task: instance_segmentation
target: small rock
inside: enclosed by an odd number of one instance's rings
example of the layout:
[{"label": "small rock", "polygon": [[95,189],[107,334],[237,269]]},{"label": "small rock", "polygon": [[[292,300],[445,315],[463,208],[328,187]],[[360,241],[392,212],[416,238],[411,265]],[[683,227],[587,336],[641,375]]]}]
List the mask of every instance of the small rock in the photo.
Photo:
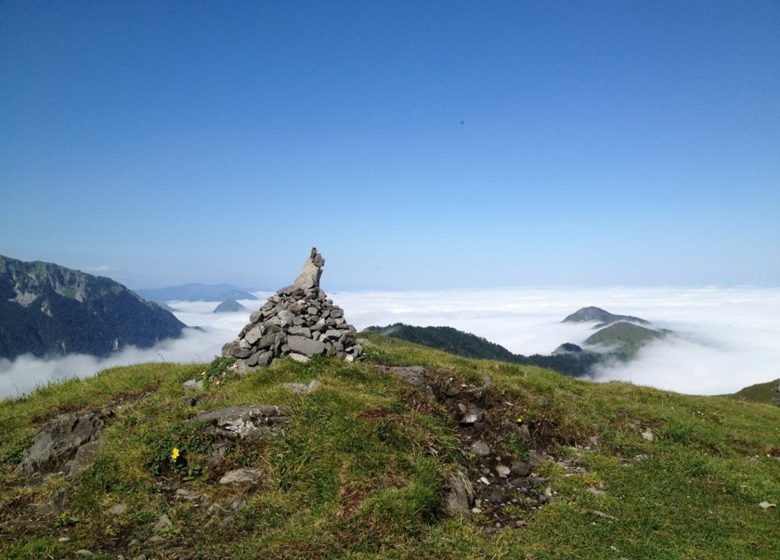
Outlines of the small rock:
[{"label": "small rock", "polygon": [[258,482],[262,476],[263,472],[259,469],[249,468],[241,468],[227,472],[219,481],[220,484],[254,484]]},{"label": "small rock", "polygon": [[190,392],[199,392],[204,390],[204,384],[202,380],[191,379],[184,382],[183,385],[184,390]]},{"label": "small rock", "polygon": [[63,543],[69,542],[71,539],[68,537],[60,537],[58,540],[58,542]]},{"label": "small rock", "polygon": [[599,489],[595,487],[589,487],[585,490],[588,492],[595,495],[604,495],[607,493],[603,490]]},{"label": "small rock", "polygon": [[474,442],[473,442],[470,448],[471,452],[478,456],[483,457],[489,456],[492,452],[492,451],[489,445],[483,441],[479,440]]},{"label": "small rock", "polygon": [[108,510],[109,515],[110,514],[116,516],[122,515],[126,512],[127,508],[125,504],[123,503],[118,503],[114,505]]},{"label": "small rock", "polygon": [[490,483],[488,479],[484,476],[483,476],[479,479],[483,484],[488,485],[490,485]]},{"label": "small rock", "polygon": [[178,489],[176,492],[176,497],[184,501],[198,501],[204,497],[200,494],[184,489]]},{"label": "small rock", "polygon": [[[291,359],[297,362],[302,363],[306,363],[310,361],[310,358],[304,355],[293,352],[289,354],[288,354]],[[291,385],[298,385],[296,384],[288,384]]]},{"label": "small rock", "polygon": [[641,432],[641,436],[644,440],[649,441],[651,442],[655,440],[655,437],[651,429],[649,428],[648,428]]},{"label": "small rock", "polygon": [[307,394],[312,392],[318,389],[322,385],[317,379],[313,379],[307,384],[293,383],[285,384],[285,388],[293,393],[298,394]]},{"label": "small rock", "polygon": [[551,487],[546,487],[544,491],[544,496],[548,498],[552,497],[553,495],[553,493]]},{"label": "small rock", "polygon": [[482,511],[480,508],[476,507],[475,507],[471,509],[471,512],[475,514],[479,514],[483,512]]},{"label": "small rock", "polygon": [[499,477],[504,478],[508,477],[511,471],[510,468],[507,467],[503,465],[496,465],[495,469]]},{"label": "small rock", "polygon": [[514,461],[511,466],[511,473],[516,476],[527,476],[530,471],[530,465],[523,461]]},{"label": "small rock", "polygon": [[159,535],[155,535],[147,539],[146,543],[153,546],[161,544],[161,543],[165,542],[165,538]]},{"label": "small rock", "polygon": [[94,555],[93,554],[92,552],[86,549],[79,549],[81,550],[77,550],[74,554],[78,556],[86,557],[90,557]]},{"label": "small rock", "polygon": [[776,504],[775,503],[771,503],[767,501],[763,501],[759,503],[759,506],[763,509],[767,510],[771,508],[775,508]]},{"label": "small rock", "polygon": [[474,501],[474,493],[473,486],[463,473],[457,472],[451,475],[449,481],[448,490],[444,498],[444,509],[448,515],[456,515],[468,513],[470,507]]},{"label": "small rock", "polygon": [[173,526],[172,522],[170,518],[167,514],[162,514],[156,523],[153,528],[156,531],[163,531]]}]

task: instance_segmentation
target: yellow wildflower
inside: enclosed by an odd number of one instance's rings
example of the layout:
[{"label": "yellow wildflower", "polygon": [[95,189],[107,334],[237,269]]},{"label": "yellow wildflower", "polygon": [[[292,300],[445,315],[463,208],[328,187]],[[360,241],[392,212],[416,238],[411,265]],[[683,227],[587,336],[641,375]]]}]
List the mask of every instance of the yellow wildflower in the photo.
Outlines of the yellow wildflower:
[{"label": "yellow wildflower", "polygon": [[202,372],[201,373],[200,375],[202,376],[202,377],[206,375],[206,372],[204,371]]},{"label": "yellow wildflower", "polygon": [[220,385],[221,381],[220,380],[216,380],[215,383],[216,385]]},{"label": "yellow wildflower", "polygon": [[522,417],[518,417],[516,420],[517,425],[518,424],[522,424],[523,423],[523,419]]},{"label": "yellow wildflower", "polygon": [[171,452],[171,453],[170,457],[172,462],[176,462],[180,455],[180,451],[178,447],[174,447]]}]

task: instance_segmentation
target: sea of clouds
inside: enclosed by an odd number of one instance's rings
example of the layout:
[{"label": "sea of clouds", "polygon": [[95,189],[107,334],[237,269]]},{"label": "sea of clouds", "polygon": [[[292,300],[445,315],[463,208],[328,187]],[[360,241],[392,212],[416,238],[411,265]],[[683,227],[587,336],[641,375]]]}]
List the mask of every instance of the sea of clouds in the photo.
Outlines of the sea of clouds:
[{"label": "sea of clouds", "polygon": [[[634,362],[601,367],[593,376],[596,381],[619,380],[686,393],[704,395],[730,393],[748,385],[780,378],[780,288],[560,288],[518,288],[424,292],[333,292],[329,294],[345,311],[347,319],[358,328],[402,322],[420,326],[449,326],[485,337],[519,354],[550,353],[562,342],[580,343],[592,333],[592,325],[563,323],[562,319],[582,306],[595,305],[614,313],[636,315],[677,333],[642,349]],[[149,349],[127,348],[103,360],[81,354],[46,360],[24,355],[13,361],[0,359],[0,397],[16,397],[57,379],[90,376],[109,367],[152,361],[207,362],[220,353],[221,345],[234,338],[247,320],[249,312],[215,314],[211,312],[219,302],[169,302],[178,318],[190,327],[181,339],[164,341]],[[258,291],[259,301],[241,301],[244,306],[254,311],[271,294]]]}]

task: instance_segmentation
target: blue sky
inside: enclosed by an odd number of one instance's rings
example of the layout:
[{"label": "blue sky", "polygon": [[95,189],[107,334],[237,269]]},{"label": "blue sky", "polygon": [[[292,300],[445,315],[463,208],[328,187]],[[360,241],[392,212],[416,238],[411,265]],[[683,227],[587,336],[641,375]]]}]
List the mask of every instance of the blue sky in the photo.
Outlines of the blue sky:
[{"label": "blue sky", "polygon": [[780,5],[776,2],[187,2],[6,2],[0,11],[0,253],[25,260],[45,260],[114,277],[136,288],[192,281],[237,283],[246,287],[273,289],[292,280],[313,244],[326,258],[325,289],[430,289],[532,285],[780,285]]}]

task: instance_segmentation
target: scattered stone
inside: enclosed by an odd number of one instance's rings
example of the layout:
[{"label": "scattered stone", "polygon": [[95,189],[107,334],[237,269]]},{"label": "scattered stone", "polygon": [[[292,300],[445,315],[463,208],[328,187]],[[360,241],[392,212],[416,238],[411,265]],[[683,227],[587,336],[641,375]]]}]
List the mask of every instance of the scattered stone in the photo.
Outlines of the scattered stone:
[{"label": "scattered stone", "polygon": [[74,553],[76,556],[89,557],[93,556],[92,552],[86,549],[82,549],[78,550]]},{"label": "scattered stone", "polygon": [[161,544],[165,542],[165,538],[159,535],[155,535],[146,540],[146,544],[153,545],[151,546],[156,546]]},{"label": "scattered stone", "polygon": [[418,388],[428,388],[428,384],[427,380],[428,374],[427,370],[423,367],[419,366],[399,367],[389,367],[379,366],[378,369],[388,372],[402,380]]},{"label": "scattered stone", "polygon": [[37,434],[31,446],[26,450],[24,460],[17,466],[17,472],[24,475],[48,474],[54,472],[62,472],[69,476],[75,475],[94,457],[99,449],[99,439],[105,424],[105,414],[89,412],[64,414],[57,416],[44,424]]},{"label": "scattered stone", "polygon": [[228,439],[238,439],[256,441],[263,441],[279,437],[283,432],[284,427],[290,422],[286,411],[276,405],[241,405],[198,414],[191,420],[203,422],[216,427],[217,434]]},{"label": "scattered stone", "polygon": [[298,394],[308,394],[318,389],[322,385],[317,379],[312,379],[308,384],[292,383],[285,384],[285,388],[293,393]]},{"label": "scattered stone", "polygon": [[449,484],[444,500],[444,507],[447,514],[453,516],[455,515],[468,514],[474,501],[474,489],[470,482],[461,471],[459,471],[450,475]]},{"label": "scattered stone", "polygon": [[192,502],[201,500],[203,497],[201,494],[184,489],[178,489],[176,492],[176,497],[181,500],[188,501]]},{"label": "scattered stone", "polygon": [[596,510],[589,510],[589,514],[590,513],[599,517],[613,521],[617,521],[619,520],[615,517],[600,511]]},{"label": "scattered stone", "polygon": [[204,384],[202,380],[191,379],[183,382],[183,387],[185,391],[194,392],[199,392],[204,390]]},{"label": "scattered stone", "polygon": [[463,426],[471,426],[477,423],[484,417],[484,413],[479,409],[473,405],[470,405],[467,412],[461,417],[460,424]]},{"label": "scattered stone", "polygon": [[160,516],[158,520],[153,527],[154,531],[164,531],[172,527],[172,522],[169,516],[165,513]]},{"label": "scattered stone", "polygon": [[651,429],[649,428],[648,428],[641,432],[641,436],[644,440],[649,441],[651,442],[655,440],[655,437]]},{"label": "scattered stone", "polygon": [[281,356],[290,355],[294,360],[304,362],[312,356],[324,354],[333,355],[352,361],[362,356],[363,349],[356,341],[356,329],[345,321],[343,310],[335,306],[319,286],[324,260],[315,247],[294,284],[278,291],[261,308],[250,315],[250,323],[242,329],[237,339],[222,346],[222,356],[236,358],[233,370],[240,373],[253,368],[266,366]]},{"label": "scattered stone", "polygon": [[483,441],[479,440],[472,443],[470,447],[471,452],[480,457],[486,457],[490,455],[492,451],[489,445]]},{"label": "scattered stone", "polygon": [[777,507],[775,503],[771,503],[767,501],[763,501],[759,503],[759,505],[762,509],[766,510]]},{"label": "scattered stone", "polygon": [[599,489],[595,487],[587,487],[586,491],[594,495],[604,495],[607,493],[603,490]]},{"label": "scattered stone", "polygon": [[483,476],[479,479],[483,484],[487,485],[490,485],[490,481],[484,476]]},{"label": "scattered stone", "polygon": [[511,471],[510,468],[507,467],[503,465],[497,465],[495,469],[499,477],[503,478],[507,478]]},{"label": "scattered stone", "polygon": [[62,543],[66,543],[70,541],[71,539],[68,537],[60,537],[59,539],[58,537],[58,542]]},{"label": "scattered stone", "polygon": [[300,363],[306,363],[310,361],[310,358],[304,355],[293,352],[289,354],[289,357],[293,360]]},{"label": "scattered stone", "polygon": [[529,463],[522,461],[516,461],[512,463],[510,470],[514,476],[527,476],[530,472],[530,467]]},{"label": "scattered stone", "polygon": [[115,516],[124,515],[122,514],[126,513],[127,508],[124,503],[118,503],[109,508],[108,513]]},{"label": "scattered stone", "polygon": [[220,484],[254,484],[258,482],[262,476],[262,472],[260,469],[248,468],[241,468],[227,472],[219,481]]}]

